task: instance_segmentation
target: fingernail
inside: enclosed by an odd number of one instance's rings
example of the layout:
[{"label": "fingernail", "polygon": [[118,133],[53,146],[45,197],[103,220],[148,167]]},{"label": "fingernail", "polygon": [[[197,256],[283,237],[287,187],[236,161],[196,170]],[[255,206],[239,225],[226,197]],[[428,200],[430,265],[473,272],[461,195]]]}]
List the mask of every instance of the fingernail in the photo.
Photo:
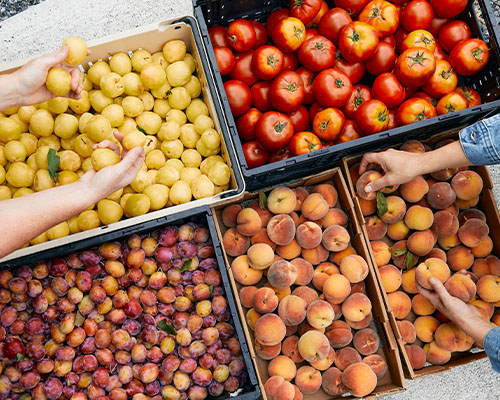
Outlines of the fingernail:
[{"label": "fingernail", "polygon": [[366,185],[365,188],[365,192],[370,193],[368,192],[372,192],[372,187],[370,185]]},{"label": "fingernail", "polygon": [[429,279],[429,283],[437,283],[438,281],[438,279],[434,277],[430,277]]}]

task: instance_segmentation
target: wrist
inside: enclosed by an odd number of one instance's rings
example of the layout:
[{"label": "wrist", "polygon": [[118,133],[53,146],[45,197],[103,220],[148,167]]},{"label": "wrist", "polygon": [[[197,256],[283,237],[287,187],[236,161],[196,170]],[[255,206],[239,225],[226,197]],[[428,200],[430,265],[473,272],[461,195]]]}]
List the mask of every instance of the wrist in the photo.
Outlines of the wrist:
[{"label": "wrist", "polygon": [[457,325],[466,333],[473,338],[478,345],[482,346],[485,338],[487,334],[493,327],[491,324],[485,321],[480,317],[472,317],[474,318],[462,319],[457,321]]},{"label": "wrist", "polygon": [[24,105],[24,97],[21,92],[21,86],[19,82],[18,73],[19,69],[11,74],[0,76],[0,110],[2,110],[10,108]]}]

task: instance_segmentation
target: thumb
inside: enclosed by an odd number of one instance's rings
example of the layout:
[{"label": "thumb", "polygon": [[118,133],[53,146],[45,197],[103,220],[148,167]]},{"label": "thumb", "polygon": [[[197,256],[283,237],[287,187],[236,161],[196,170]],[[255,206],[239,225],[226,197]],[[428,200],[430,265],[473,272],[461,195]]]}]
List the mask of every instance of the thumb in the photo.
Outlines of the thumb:
[{"label": "thumb", "polygon": [[438,294],[442,301],[450,297],[450,295],[440,280],[434,277],[430,277],[429,282],[435,292]]},{"label": "thumb", "polygon": [[390,178],[388,174],[387,174],[383,176],[383,177],[371,182],[367,185],[365,186],[365,190],[367,193],[374,192],[378,191],[386,187],[391,185]]},{"label": "thumb", "polygon": [[64,47],[47,54],[39,58],[40,62],[44,65],[44,67],[48,69],[55,65],[63,63],[67,57],[69,52],[69,48],[66,44]]}]

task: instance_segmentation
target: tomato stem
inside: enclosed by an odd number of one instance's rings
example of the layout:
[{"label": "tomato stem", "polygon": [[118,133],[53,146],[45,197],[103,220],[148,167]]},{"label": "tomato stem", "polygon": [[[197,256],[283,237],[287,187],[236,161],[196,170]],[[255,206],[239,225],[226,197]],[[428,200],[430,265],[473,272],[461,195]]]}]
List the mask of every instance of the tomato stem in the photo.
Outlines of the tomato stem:
[{"label": "tomato stem", "polygon": [[294,28],[294,35],[299,41],[302,40],[303,34],[304,34],[304,30],[296,27],[295,25]]},{"label": "tomato stem", "polygon": [[484,50],[486,49],[475,48],[477,49],[472,50],[472,55],[478,62],[482,62],[483,60],[483,56],[482,58],[483,53],[488,51],[488,49]]},{"label": "tomato stem", "polygon": [[304,1],[305,0],[294,0],[294,6],[297,7],[301,7],[303,5]]},{"label": "tomato stem", "polygon": [[385,122],[387,120],[388,116],[387,107],[383,112],[379,112],[378,116],[378,120],[381,122]]},{"label": "tomato stem", "polygon": [[447,71],[445,70],[442,71],[440,75],[441,75],[442,78],[446,80],[450,78],[451,76],[451,74],[453,70],[453,68],[451,68],[451,69]]},{"label": "tomato stem", "polygon": [[322,133],[324,133],[324,131],[328,129],[328,127],[330,120],[326,121],[324,121],[320,122],[320,128]]},{"label": "tomato stem", "polygon": [[306,138],[304,138],[304,140],[307,144],[308,146],[308,150],[312,151],[315,150],[315,149],[318,145],[315,143],[314,143]]},{"label": "tomato stem", "polygon": [[272,56],[268,56],[267,60],[267,64],[271,66],[274,70],[278,70],[277,69],[275,65],[278,60],[273,56],[275,55],[270,55]]},{"label": "tomato stem", "polygon": [[370,14],[369,19],[373,19],[379,17],[381,14],[381,10],[377,7],[373,9],[371,15]]},{"label": "tomato stem", "polygon": [[447,113],[454,112],[457,110],[455,108],[451,103],[445,106],[445,107],[447,111]]},{"label": "tomato stem", "polygon": [[354,42],[358,42],[360,39],[360,34],[358,32],[354,31],[353,31],[351,36],[346,36]]},{"label": "tomato stem", "polygon": [[321,42],[316,42],[314,46],[315,49],[318,50],[323,50],[324,48],[324,44]]},{"label": "tomato stem", "polygon": [[288,124],[288,122],[282,123],[278,121],[274,126],[274,130],[278,133],[281,133]]},{"label": "tomato stem", "polygon": [[335,86],[338,88],[340,88],[344,86],[344,84],[342,80],[340,79],[336,79],[335,82]]}]

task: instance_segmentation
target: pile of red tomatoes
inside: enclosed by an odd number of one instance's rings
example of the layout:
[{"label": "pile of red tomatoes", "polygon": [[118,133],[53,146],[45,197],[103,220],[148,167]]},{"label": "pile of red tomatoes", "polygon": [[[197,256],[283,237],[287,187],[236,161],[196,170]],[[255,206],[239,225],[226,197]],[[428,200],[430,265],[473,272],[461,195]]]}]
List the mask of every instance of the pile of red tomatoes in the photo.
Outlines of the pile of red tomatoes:
[{"label": "pile of red tomatoes", "polygon": [[212,26],[209,32],[220,73],[227,78],[224,86],[243,146],[248,168],[252,168],[400,126],[481,104],[480,95],[470,87],[457,87],[459,75],[472,76],[487,66],[489,58],[488,46],[483,40],[471,38],[471,31],[466,22],[454,18],[466,9],[467,0],[373,0],[334,0],[335,8],[330,9],[324,0],[291,0],[289,9],[279,8],[268,16],[265,26],[259,22],[241,19],[231,22],[228,27]]}]

